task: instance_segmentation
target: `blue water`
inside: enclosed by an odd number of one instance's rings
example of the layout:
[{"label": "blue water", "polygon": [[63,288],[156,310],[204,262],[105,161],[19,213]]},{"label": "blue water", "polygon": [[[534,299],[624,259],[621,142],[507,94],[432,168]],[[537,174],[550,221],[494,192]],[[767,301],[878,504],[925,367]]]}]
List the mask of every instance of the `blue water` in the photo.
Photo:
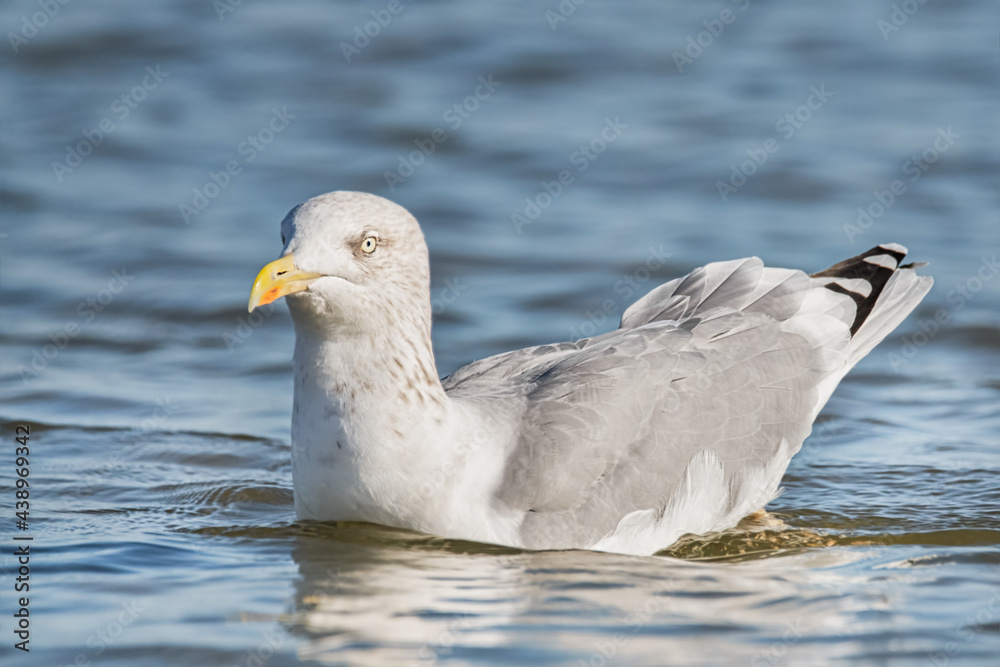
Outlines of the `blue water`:
[{"label": "blue water", "polygon": [[[2,5],[0,124],[0,381],[0,657],[5,665],[553,664],[564,665],[994,664],[1000,652],[1000,282],[994,262],[1000,241],[995,8],[985,1],[792,3],[474,2],[42,2]],[[337,188],[375,192],[408,207],[423,224],[431,252],[436,354],[441,375],[488,354],[610,330],[626,306],[658,283],[710,261],[756,255],[773,265],[818,270],[883,241],[901,242],[938,282],[919,309],[842,383],[785,478],[786,493],[769,506],[774,523],[686,541],[656,558],[634,558],[583,552],[527,553],[362,525],[297,524],[293,514],[289,456],[292,327],[283,303],[248,319],[245,302],[256,271],[280,252],[278,222],[299,201]],[[30,654],[14,649],[17,570],[14,536],[31,536]],[[30,427],[30,523],[26,532],[15,527],[15,426]]]}]

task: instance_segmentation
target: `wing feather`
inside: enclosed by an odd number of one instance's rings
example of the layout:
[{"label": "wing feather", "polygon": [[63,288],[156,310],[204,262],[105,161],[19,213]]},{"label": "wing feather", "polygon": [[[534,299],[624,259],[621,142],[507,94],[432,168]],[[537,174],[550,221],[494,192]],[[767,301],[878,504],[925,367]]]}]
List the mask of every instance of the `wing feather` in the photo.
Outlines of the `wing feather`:
[{"label": "wing feather", "polygon": [[655,289],[625,310],[619,330],[589,339],[522,350],[476,362],[443,381],[450,396],[505,413],[519,424],[495,492],[496,502],[525,516],[519,531],[527,548],[612,547],[620,541],[641,539],[664,547],[685,532],[700,532],[735,521],[772,499],[788,462],[809,434],[813,420],[842,374],[912,310],[930,284],[906,266],[896,271],[898,246],[882,246],[811,277],[800,271],[766,268],[757,257],[710,264]]}]

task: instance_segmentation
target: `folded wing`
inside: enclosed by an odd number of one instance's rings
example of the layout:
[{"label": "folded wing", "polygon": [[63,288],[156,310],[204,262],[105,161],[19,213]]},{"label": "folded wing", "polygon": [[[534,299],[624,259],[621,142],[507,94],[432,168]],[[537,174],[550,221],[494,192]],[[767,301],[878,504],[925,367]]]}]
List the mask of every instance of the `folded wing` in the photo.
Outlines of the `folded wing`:
[{"label": "folded wing", "polygon": [[520,536],[528,548],[592,547],[651,554],[684,534],[726,528],[773,499],[787,464],[809,433],[814,418],[844,373],[900,322],[929,289],[931,281],[898,264],[906,249],[887,244],[811,276],[800,271],[766,268],[757,257],[711,264],[656,288],[625,311],[620,329],[591,339],[522,350],[473,363],[444,381],[453,398],[489,404],[489,409],[516,414],[520,426],[509,445],[506,469],[495,496],[507,509],[525,513]]}]

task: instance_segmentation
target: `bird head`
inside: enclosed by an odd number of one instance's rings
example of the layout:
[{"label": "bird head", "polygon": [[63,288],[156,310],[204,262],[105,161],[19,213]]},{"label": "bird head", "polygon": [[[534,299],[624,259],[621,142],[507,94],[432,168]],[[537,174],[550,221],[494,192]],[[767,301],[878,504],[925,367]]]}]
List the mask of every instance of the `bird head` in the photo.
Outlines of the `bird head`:
[{"label": "bird head", "polygon": [[283,256],[261,268],[253,285],[248,307],[250,311],[285,296],[297,327],[316,326],[328,332],[362,331],[373,326],[391,326],[401,319],[430,323],[428,252],[422,232],[415,218],[402,207],[380,197],[366,193],[338,191],[316,197],[292,209],[281,223]]}]

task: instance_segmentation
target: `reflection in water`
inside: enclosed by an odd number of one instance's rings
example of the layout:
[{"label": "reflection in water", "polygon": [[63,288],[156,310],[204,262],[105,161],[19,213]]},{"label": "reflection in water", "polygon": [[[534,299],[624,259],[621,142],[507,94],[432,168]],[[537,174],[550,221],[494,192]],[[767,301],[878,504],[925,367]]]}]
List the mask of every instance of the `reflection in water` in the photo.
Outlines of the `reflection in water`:
[{"label": "reflection in water", "polygon": [[[344,540],[340,526],[316,537],[297,536],[292,553],[300,575],[288,631],[307,640],[299,649],[299,657],[329,664],[431,664],[439,659],[469,660],[488,656],[540,660],[555,656],[587,662],[616,657],[651,664],[692,664],[761,656],[763,660],[794,652],[794,645],[836,635],[860,619],[892,607],[884,593],[892,584],[871,585],[864,573],[885,551],[867,548],[801,550],[781,557],[734,560],[724,564],[691,562],[668,557],[641,558],[582,551],[518,552],[476,545],[446,545],[435,539],[399,532],[394,540],[385,539],[384,528],[354,526]],[[746,646],[725,640],[749,635],[761,638],[761,651],[748,656]],[[538,628],[545,628],[546,642],[532,640]],[[885,577],[913,579],[912,572]],[[670,656],[664,656],[664,639],[669,639]]]},{"label": "reflection in water", "polygon": [[397,664],[400,660],[427,661],[461,643],[465,650],[503,647],[507,633],[497,630],[528,609],[522,555],[472,554],[397,547],[389,550],[362,543],[346,543],[317,538],[299,538],[292,553],[302,579],[296,585],[296,608],[300,610],[298,627],[310,640],[298,653],[304,658],[337,661],[360,659],[362,653],[373,663]]}]

